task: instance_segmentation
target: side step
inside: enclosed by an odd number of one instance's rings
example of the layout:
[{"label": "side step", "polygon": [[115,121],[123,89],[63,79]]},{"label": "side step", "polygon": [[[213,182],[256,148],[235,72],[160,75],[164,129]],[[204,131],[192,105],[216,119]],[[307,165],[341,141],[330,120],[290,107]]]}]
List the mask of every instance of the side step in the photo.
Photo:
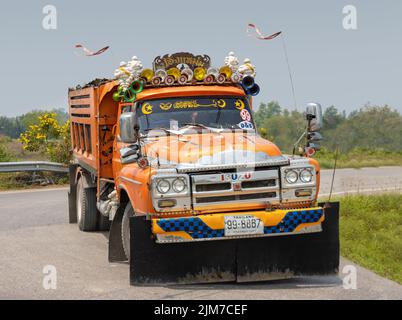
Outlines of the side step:
[{"label": "side step", "polygon": [[262,281],[285,278],[303,275],[314,275],[337,274],[339,265],[339,203],[335,202],[325,208],[325,219],[322,225],[323,231],[318,233],[300,234],[295,235],[258,238],[165,244],[157,244],[152,236],[150,222],[143,217],[130,217],[131,240],[130,283],[136,285],[200,283],[223,282],[239,282]]}]

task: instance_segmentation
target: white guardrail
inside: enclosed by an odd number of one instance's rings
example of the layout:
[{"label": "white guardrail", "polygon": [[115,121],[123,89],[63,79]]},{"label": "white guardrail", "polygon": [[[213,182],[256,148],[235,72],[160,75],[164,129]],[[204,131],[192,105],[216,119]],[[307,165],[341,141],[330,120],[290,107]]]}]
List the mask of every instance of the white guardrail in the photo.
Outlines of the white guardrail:
[{"label": "white guardrail", "polygon": [[15,172],[37,172],[42,171],[55,172],[68,173],[69,170],[67,165],[58,163],[41,161],[27,161],[23,162],[0,162],[0,173]]}]

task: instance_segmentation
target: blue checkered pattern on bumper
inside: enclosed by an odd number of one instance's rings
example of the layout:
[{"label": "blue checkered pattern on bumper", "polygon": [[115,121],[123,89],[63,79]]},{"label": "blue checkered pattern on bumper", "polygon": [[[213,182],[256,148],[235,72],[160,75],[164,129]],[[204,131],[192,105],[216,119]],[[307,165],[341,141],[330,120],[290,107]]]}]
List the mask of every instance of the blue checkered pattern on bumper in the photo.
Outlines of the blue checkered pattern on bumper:
[{"label": "blue checkered pattern on bumper", "polygon": [[199,218],[195,217],[191,217],[189,218],[184,218],[162,219],[158,220],[157,224],[166,232],[183,231],[189,234],[192,238],[196,239],[203,238],[207,238],[224,237],[224,229],[215,229],[217,230],[212,229],[207,225]]},{"label": "blue checkered pattern on bumper", "polygon": [[[183,231],[189,234],[194,239],[224,237],[224,229],[212,229],[198,217],[190,217],[188,218],[176,218],[160,219],[156,222],[160,228],[166,232],[172,232]],[[264,234],[273,234],[293,232],[300,224],[317,222],[323,216],[323,209],[317,209],[315,210],[291,211],[287,213],[280,223],[275,226],[268,226],[264,227]]]},{"label": "blue checkered pattern on bumper", "polygon": [[323,209],[315,210],[294,211],[288,212],[279,224],[275,226],[270,226],[264,227],[264,233],[267,234],[286,233],[293,232],[300,224],[307,223],[311,223],[319,221],[323,214]]}]

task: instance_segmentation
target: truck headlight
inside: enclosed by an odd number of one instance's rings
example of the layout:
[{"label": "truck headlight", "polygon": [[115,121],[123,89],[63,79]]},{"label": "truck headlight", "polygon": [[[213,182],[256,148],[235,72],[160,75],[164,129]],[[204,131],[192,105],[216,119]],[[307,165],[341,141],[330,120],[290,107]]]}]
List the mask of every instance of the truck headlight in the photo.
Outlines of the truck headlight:
[{"label": "truck headlight", "polygon": [[189,177],[183,174],[175,175],[167,175],[169,174],[164,175],[156,175],[152,177],[152,183],[153,193],[156,198],[160,197],[165,198],[168,196],[185,196],[189,195]]},{"label": "truck headlight", "polygon": [[152,200],[153,208],[158,212],[174,212],[191,210],[191,195],[189,175],[185,174],[175,174],[170,172],[164,173],[161,168],[158,173],[152,176],[151,180]]},{"label": "truck headlight", "polygon": [[297,172],[293,170],[290,170],[285,173],[285,179],[289,184],[293,184],[297,182],[298,178],[298,174]]},{"label": "truck headlight", "polygon": [[156,188],[158,192],[162,194],[166,194],[170,189],[170,183],[169,181],[164,179],[160,179],[157,183]]},{"label": "truck headlight", "polygon": [[183,178],[177,178],[173,181],[172,186],[173,190],[178,193],[185,191],[186,187],[187,187],[186,182]]},{"label": "truck headlight", "polygon": [[300,172],[299,177],[300,175],[300,180],[305,183],[310,183],[312,181],[313,175],[310,170],[306,169],[304,169]]}]

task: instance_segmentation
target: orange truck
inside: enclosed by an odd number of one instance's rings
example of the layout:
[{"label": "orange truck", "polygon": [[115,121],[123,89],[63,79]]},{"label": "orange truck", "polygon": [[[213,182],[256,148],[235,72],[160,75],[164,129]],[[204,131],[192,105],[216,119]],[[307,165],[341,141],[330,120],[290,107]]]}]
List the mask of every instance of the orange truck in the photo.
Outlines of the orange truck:
[{"label": "orange truck", "polygon": [[184,53],[155,57],[152,68],[145,69],[136,56],[129,63],[122,62],[116,71],[114,80],[97,79],[85,85],[70,89],[68,94],[73,158],[70,168],[69,221],[77,224],[81,231],[109,231],[109,261],[129,261],[130,284],[219,282],[228,281],[258,281],[304,275],[337,273],[339,264],[338,203],[317,203],[320,178],[320,166],[312,156],[319,147],[321,120],[321,106],[316,103],[309,103],[306,110],[306,130],[297,142],[294,154],[285,156],[274,143],[264,139],[258,134],[252,114],[252,97],[259,93],[259,87],[255,82],[255,68],[248,58],[242,66],[231,52],[221,68],[212,68],[209,56]]}]

